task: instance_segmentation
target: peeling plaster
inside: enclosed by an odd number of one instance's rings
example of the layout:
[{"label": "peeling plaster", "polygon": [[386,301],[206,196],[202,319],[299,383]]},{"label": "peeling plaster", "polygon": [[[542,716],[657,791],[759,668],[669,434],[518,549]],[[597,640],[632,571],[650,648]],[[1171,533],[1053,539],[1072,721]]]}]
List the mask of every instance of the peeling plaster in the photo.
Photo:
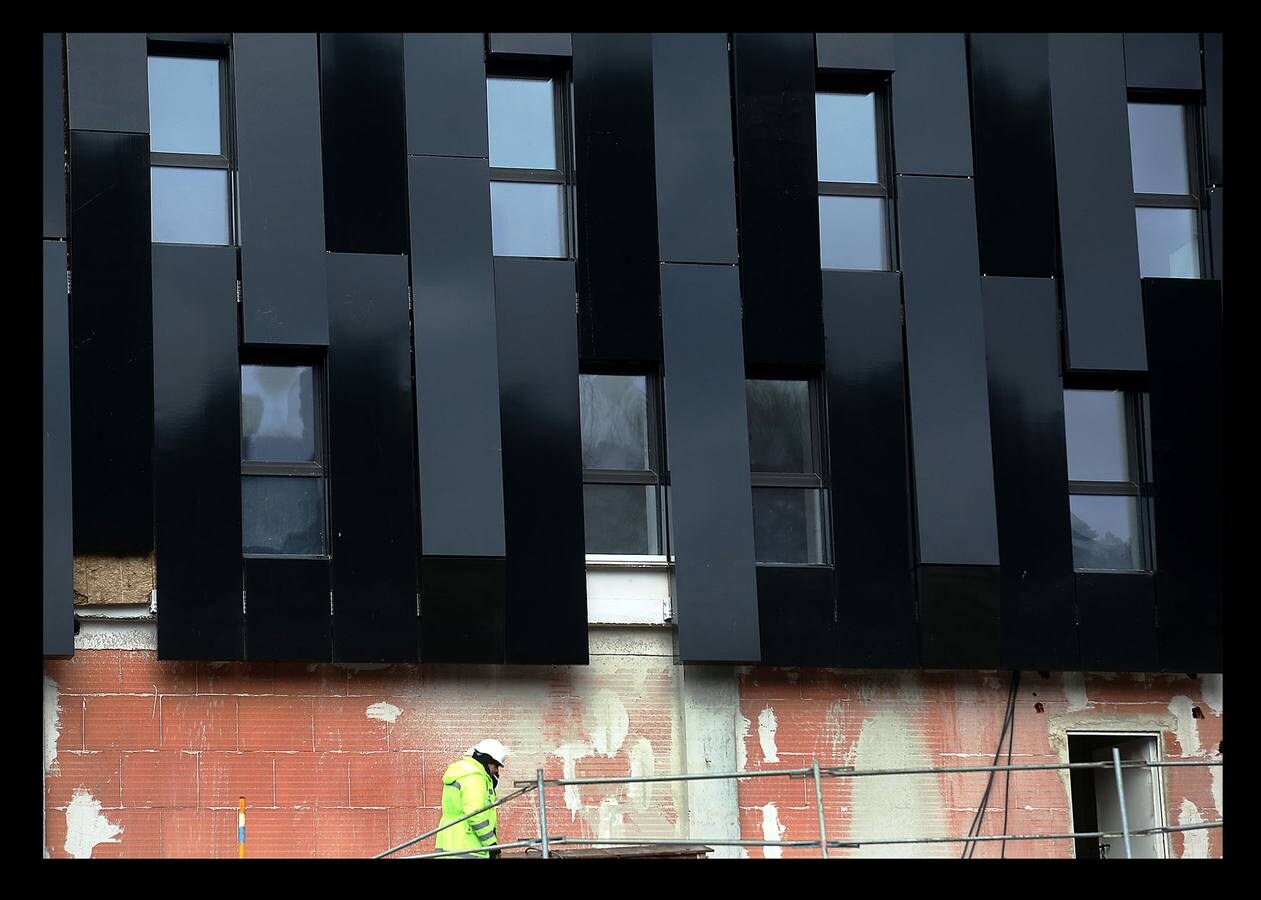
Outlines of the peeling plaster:
[{"label": "peeling plaster", "polygon": [[365,714],[367,718],[383,721],[391,724],[395,722],[401,713],[401,710],[396,706],[385,701],[381,701],[372,704],[368,707]]},{"label": "peeling plaster", "polygon": [[[1208,830],[1193,831],[1183,832],[1183,848],[1180,858],[1187,859],[1202,859],[1208,857],[1209,843]],[[1199,809],[1190,799],[1183,798],[1179,813],[1179,825],[1187,825],[1200,824],[1204,822]]]},{"label": "peeling plaster", "polygon": [[[854,779],[850,836],[854,840],[916,836],[944,836],[943,805],[939,780],[920,778],[869,778]],[[865,718],[857,743],[854,766],[861,770],[891,768],[929,767],[933,763],[922,736],[907,716],[894,712],[883,712],[879,717]],[[859,848],[853,855],[867,857],[947,856],[949,852],[943,844],[920,845],[878,845]]]},{"label": "peeling plaster", "polygon": [[737,771],[743,772],[747,771],[747,751],[746,742],[750,733],[751,721],[742,714],[739,714],[740,731],[737,737],[736,747]]},{"label": "peeling plaster", "polygon": [[602,839],[618,839],[626,836],[625,815],[616,799],[612,798],[605,798],[601,802],[598,812],[597,838]]},{"label": "peeling plaster", "polygon": [[51,773],[59,773],[59,765],[57,761],[57,745],[59,738],[59,715],[62,710],[59,699],[59,687],[56,681],[45,674],[44,679],[43,698],[43,774],[45,778]]},{"label": "peeling plaster", "polygon": [[[550,754],[561,757],[563,765],[563,779],[576,779],[576,763],[579,758],[592,754],[593,749],[590,744],[583,742],[570,742],[558,747]],[[564,799],[566,807],[571,813],[571,821],[575,820],[581,806],[579,786],[575,785],[565,785],[564,790]]]},{"label": "peeling plaster", "polygon": [[863,676],[855,679],[855,688],[859,700],[863,702],[869,702],[875,699],[877,695],[878,683],[876,679],[869,676]]},{"label": "peeling plaster", "polygon": [[895,691],[898,700],[913,703],[921,703],[923,699],[923,684],[919,672],[903,671],[898,674],[898,681]]},{"label": "peeling plaster", "polygon": [[764,762],[779,762],[775,737],[778,723],[773,709],[768,705],[758,714],[759,740]]},{"label": "peeling plaster", "polygon": [[1209,768],[1211,783],[1211,791],[1214,801],[1214,805],[1219,817],[1224,817],[1222,793],[1223,766],[1213,766]]},{"label": "peeling plaster", "polygon": [[119,843],[118,835],[122,834],[123,830],[121,826],[109,821],[101,812],[101,803],[97,800],[84,788],[76,788],[66,812],[67,832],[64,850],[76,859],[90,858],[95,845],[105,842]]},{"label": "peeling plaster", "polygon": [[157,650],[157,628],[154,622],[120,620],[114,621],[80,621],[80,631],[74,638],[74,650],[109,650],[114,649],[130,651],[149,650]]},{"label": "peeling plaster", "polygon": [[1221,715],[1223,710],[1223,700],[1222,696],[1223,676],[1219,674],[1201,675],[1201,695],[1203,700],[1217,715]]},{"label": "peeling plaster", "polygon": [[828,764],[851,765],[854,748],[852,744],[845,753],[846,736],[844,732],[844,705],[840,700],[829,704],[824,720],[825,730],[829,743],[830,754],[827,759]]},{"label": "peeling plaster", "polygon": [[1181,748],[1183,756],[1200,756],[1204,755],[1199,739],[1198,726],[1193,716],[1192,710],[1193,704],[1190,698],[1184,695],[1176,695],[1170,701],[1167,708],[1176,716],[1177,724],[1174,730],[1179,744]]},{"label": "peeling plaster", "polygon": [[1072,711],[1087,709],[1089,705],[1084,674],[1079,672],[1064,672],[1062,676],[1062,688],[1067,704],[1067,710]]},{"label": "peeling plaster", "polygon": [[[651,742],[646,738],[640,737],[635,739],[628,751],[630,766],[630,776],[635,777],[650,777],[656,774],[655,758]],[[628,798],[639,810],[647,811],[652,807],[654,789],[657,783],[647,782],[645,783],[631,783],[627,785]]]},{"label": "peeling plaster", "polygon": [[[774,802],[770,802],[761,808],[762,816],[762,828],[763,840],[772,841],[781,841],[787,828],[779,822],[777,807]],[[781,858],[783,853],[783,847],[762,847],[764,858]]]},{"label": "peeling plaster", "polygon": [[590,730],[591,741],[595,751],[611,758],[619,751],[628,733],[629,719],[625,705],[617,694],[607,689],[601,689],[594,693],[588,705],[588,711],[595,724]]}]

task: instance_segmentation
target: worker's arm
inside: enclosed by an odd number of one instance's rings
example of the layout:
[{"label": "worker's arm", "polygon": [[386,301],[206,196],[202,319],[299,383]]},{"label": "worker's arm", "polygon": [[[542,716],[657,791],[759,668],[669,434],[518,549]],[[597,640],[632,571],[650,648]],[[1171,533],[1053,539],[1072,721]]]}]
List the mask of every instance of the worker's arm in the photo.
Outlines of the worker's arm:
[{"label": "worker's arm", "polygon": [[[479,778],[469,777],[463,780],[461,792],[464,813],[466,816],[480,810],[492,802],[484,781]],[[486,847],[497,843],[496,824],[497,817],[492,810],[486,810],[470,818],[470,827],[482,846]]]}]

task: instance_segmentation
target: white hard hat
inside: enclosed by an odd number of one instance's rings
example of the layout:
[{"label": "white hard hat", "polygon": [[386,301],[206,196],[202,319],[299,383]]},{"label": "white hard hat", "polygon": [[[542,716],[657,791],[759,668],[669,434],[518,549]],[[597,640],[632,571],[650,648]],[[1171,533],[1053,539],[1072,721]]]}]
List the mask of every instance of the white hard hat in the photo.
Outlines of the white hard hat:
[{"label": "white hard hat", "polygon": [[470,749],[469,754],[480,753],[490,757],[494,761],[502,766],[505,764],[509,751],[502,743],[494,739],[484,739]]}]

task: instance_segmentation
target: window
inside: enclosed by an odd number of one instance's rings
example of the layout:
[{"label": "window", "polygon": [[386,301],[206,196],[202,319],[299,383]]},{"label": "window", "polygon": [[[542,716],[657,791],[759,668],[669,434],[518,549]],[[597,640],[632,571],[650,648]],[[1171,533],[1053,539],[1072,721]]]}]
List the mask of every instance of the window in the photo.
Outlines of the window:
[{"label": "window", "polygon": [[316,365],[306,364],[245,364],[241,365],[242,545],[246,555],[282,555],[321,556],[327,554],[327,528],[321,372]]},{"label": "window", "polygon": [[[1120,798],[1117,791],[1115,768],[1070,769],[1070,779],[1073,832],[1105,832],[1105,837],[1075,838],[1075,856],[1079,859],[1124,859],[1125,855]],[[1112,762],[1112,748],[1118,748],[1122,763],[1138,761],[1159,762],[1157,734],[1081,733],[1069,732],[1067,736],[1070,763],[1089,762]],[[1122,779],[1127,823],[1131,831],[1162,827],[1166,825],[1159,770],[1148,767],[1128,767],[1122,766]],[[1132,858],[1165,858],[1167,854],[1165,835],[1132,835],[1130,841]]]},{"label": "window", "polygon": [[811,380],[746,379],[746,389],[756,562],[762,563],[827,564],[827,503],[821,447],[821,431],[817,389]]},{"label": "window", "polygon": [[1150,490],[1144,477],[1146,448],[1140,446],[1138,397],[1118,390],[1064,390],[1064,404],[1074,566],[1076,570],[1141,571],[1151,568],[1148,564]]},{"label": "window", "polygon": [[663,536],[662,461],[656,379],[646,374],[581,374],[580,379],[581,434],[584,475],[584,515],[587,553],[596,555],[657,556],[665,554]]},{"label": "window", "polygon": [[816,133],[819,203],[820,260],[823,269],[887,270],[891,268],[887,164],[885,160],[884,104],[880,93],[872,88],[858,91],[816,92]]},{"label": "window", "polygon": [[487,102],[493,254],[501,256],[543,257],[568,257],[570,243],[568,173],[568,132],[565,101],[567,94],[566,80],[558,74],[533,74],[487,78]]},{"label": "window", "polygon": [[153,242],[167,243],[226,245],[232,243],[231,169],[226,59],[203,50],[173,49],[157,44],[151,45],[148,60],[148,77],[151,165],[151,225]]},{"label": "window", "polygon": [[1175,103],[1142,101],[1128,103],[1129,127],[1141,277],[1173,277],[1196,278],[1201,276],[1200,223],[1201,215],[1198,140],[1198,121],[1194,107]]}]

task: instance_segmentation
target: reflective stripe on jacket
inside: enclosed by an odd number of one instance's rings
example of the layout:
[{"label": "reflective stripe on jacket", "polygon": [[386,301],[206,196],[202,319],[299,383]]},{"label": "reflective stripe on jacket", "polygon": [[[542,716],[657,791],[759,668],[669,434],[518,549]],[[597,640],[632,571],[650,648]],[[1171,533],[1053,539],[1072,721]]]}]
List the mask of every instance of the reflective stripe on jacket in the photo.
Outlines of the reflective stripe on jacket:
[{"label": "reflective stripe on jacket", "polygon": [[[482,809],[496,800],[493,782],[485,768],[471,757],[467,756],[451,764],[443,774],[442,816],[438,825],[442,826]],[[486,848],[497,844],[497,811],[493,807],[438,832],[436,839],[436,849],[443,851],[470,851],[469,855],[484,858],[490,856]],[[455,856],[439,858],[461,858]]]}]

